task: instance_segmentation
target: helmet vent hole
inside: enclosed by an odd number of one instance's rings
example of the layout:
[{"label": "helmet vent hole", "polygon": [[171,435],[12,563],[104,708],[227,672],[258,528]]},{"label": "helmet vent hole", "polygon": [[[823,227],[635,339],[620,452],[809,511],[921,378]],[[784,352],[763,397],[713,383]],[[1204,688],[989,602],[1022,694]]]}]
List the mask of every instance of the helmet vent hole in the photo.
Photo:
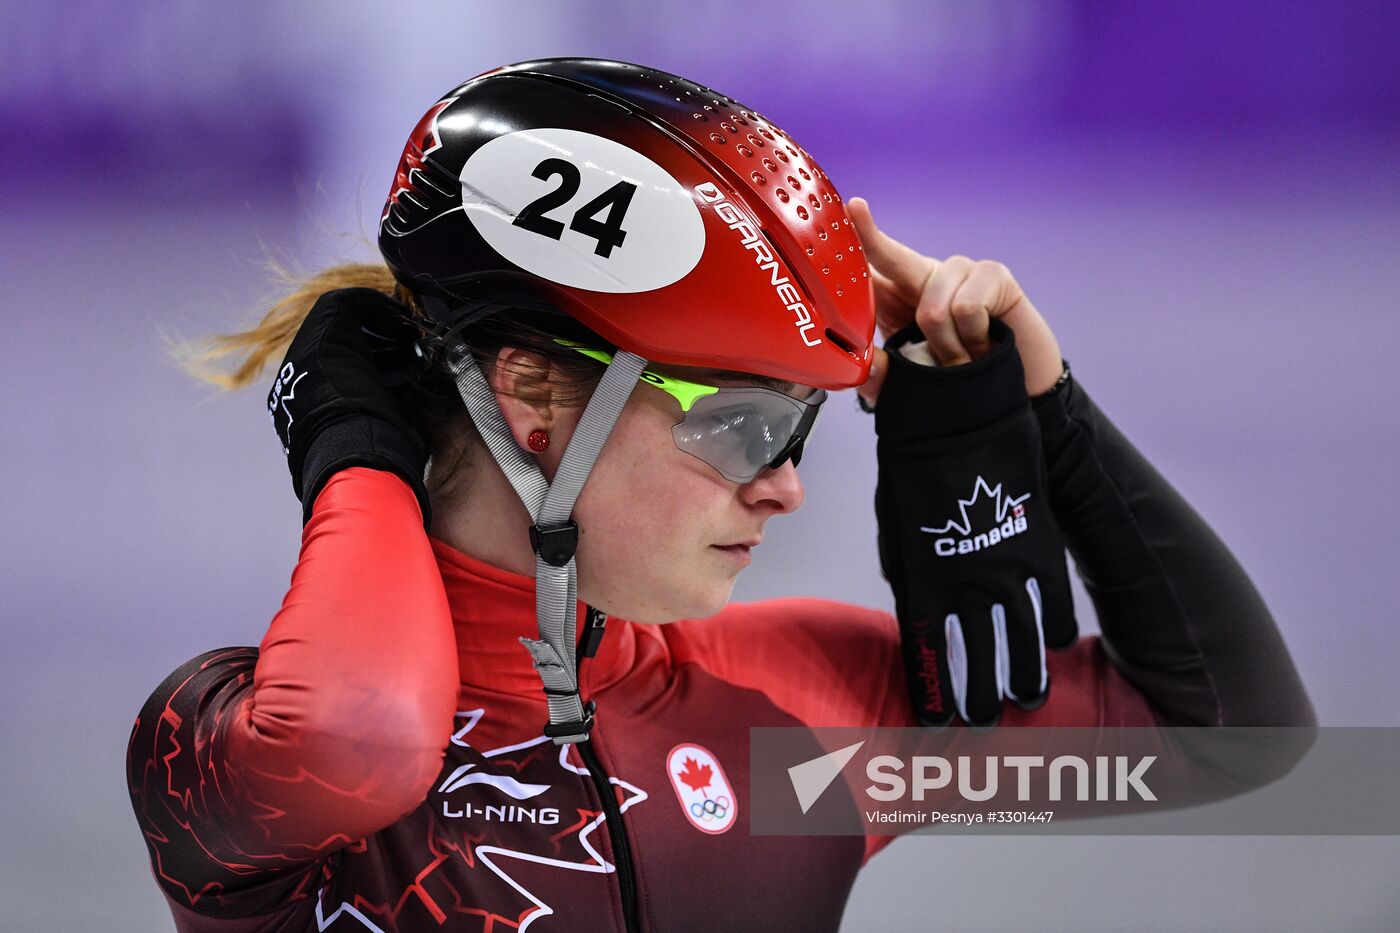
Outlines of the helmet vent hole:
[{"label": "helmet vent hole", "polygon": [[795,274],[798,267],[792,263],[767,230],[761,230],[762,234],[775,256],[779,258],[784,266],[792,272],[793,283],[799,288],[809,303],[811,302],[811,293],[801,276]]},{"label": "helmet vent hole", "polygon": [[825,331],[825,337],[831,342],[852,356],[856,356],[855,348],[852,343],[836,333],[828,327]]}]

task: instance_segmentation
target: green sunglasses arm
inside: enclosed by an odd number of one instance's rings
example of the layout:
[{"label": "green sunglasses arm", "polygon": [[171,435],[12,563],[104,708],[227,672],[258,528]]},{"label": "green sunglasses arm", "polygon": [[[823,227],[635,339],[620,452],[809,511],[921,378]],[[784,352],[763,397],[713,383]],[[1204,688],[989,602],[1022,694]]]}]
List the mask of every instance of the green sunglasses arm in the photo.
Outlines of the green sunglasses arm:
[{"label": "green sunglasses arm", "polygon": [[[683,413],[688,413],[698,399],[718,392],[718,387],[661,375],[650,370],[644,370],[641,374],[640,379],[672,395],[680,404]],[[556,337],[555,342],[601,363],[608,364],[612,362],[613,356],[605,351],[585,347],[579,344]]]}]

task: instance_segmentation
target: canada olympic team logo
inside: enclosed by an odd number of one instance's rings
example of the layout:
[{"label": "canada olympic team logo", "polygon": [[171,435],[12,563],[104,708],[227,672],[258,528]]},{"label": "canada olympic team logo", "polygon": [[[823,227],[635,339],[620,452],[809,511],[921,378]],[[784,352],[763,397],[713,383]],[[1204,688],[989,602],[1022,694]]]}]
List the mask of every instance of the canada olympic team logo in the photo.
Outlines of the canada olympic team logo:
[{"label": "canada olympic team logo", "polygon": [[738,800],[731,785],[714,755],[703,747],[692,743],[683,743],[673,748],[667,757],[667,770],[684,814],[694,827],[708,834],[720,834],[733,827],[738,811]]}]

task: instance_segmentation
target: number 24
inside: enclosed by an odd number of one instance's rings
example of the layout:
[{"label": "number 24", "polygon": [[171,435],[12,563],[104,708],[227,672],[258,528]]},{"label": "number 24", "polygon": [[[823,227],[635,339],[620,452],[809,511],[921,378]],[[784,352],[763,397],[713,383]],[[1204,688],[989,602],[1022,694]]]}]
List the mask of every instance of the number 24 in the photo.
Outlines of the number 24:
[{"label": "number 24", "polygon": [[[636,185],[620,181],[579,208],[570,220],[569,228],[596,241],[595,254],[604,258],[610,257],[612,250],[622,244],[627,234],[622,228],[622,223],[636,189]],[[540,162],[531,175],[544,181],[559,175],[561,185],[525,206],[511,224],[555,240],[561,240],[564,228],[562,221],[547,216],[547,212],[565,204],[577,193],[581,179],[580,170],[573,164],[563,159],[549,158]],[[600,221],[595,216],[605,209],[608,214]]]}]

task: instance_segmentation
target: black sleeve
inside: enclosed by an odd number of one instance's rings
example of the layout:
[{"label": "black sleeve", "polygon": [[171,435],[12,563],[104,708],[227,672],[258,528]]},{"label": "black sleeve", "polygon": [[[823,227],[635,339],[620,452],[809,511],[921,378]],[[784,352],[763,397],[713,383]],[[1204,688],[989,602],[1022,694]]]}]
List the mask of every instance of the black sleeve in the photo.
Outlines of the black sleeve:
[{"label": "black sleeve", "polygon": [[1033,399],[1032,407],[1039,421],[1050,481],[1051,507],[1097,612],[1105,649],[1116,667],[1153,705],[1166,725],[1313,726],[1316,716],[1269,609],[1234,556],[1193,509],[1115,427],[1071,376],[1050,394]]},{"label": "black sleeve", "polygon": [[277,814],[273,808],[248,799],[246,782],[226,758],[226,724],[252,690],[257,650],[246,646],[209,651],[180,666],[150,695],[133,726],[126,759],[128,792],[147,847],[153,875],[166,898],[181,930],[239,933],[278,929],[273,917],[308,919],[321,869],[318,863],[251,852],[240,841],[248,836],[247,825]]}]

